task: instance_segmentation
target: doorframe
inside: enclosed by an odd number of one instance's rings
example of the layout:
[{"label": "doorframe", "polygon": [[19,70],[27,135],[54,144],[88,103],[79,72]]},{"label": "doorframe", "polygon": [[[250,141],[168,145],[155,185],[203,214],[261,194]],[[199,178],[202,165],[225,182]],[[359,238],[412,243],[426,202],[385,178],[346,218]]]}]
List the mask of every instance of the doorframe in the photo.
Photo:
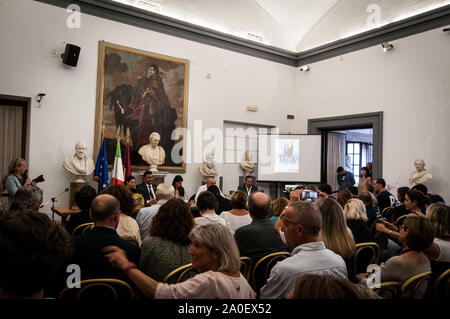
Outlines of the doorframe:
[{"label": "doorframe", "polygon": [[383,111],[378,112],[374,112],[322,118],[308,119],[308,134],[320,134],[323,136],[322,143],[322,174],[321,178],[323,183],[326,183],[326,164],[327,154],[326,143],[323,132],[338,130],[344,130],[366,128],[372,128],[373,132],[372,141],[373,145],[372,154],[373,178],[382,178],[382,161],[383,139]]},{"label": "doorframe", "polygon": [[21,153],[21,157],[25,159],[28,163],[28,156],[30,129],[31,98],[29,97],[0,94],[0,104],[14,106],[22,107],[23,111],[22,116],[22,138]]}]

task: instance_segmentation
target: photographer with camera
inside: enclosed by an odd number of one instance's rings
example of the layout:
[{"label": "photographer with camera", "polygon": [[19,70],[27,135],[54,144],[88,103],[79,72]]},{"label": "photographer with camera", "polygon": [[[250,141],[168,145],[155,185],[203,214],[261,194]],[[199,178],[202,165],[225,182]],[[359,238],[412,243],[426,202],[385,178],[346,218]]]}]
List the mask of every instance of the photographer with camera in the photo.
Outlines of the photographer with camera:
[{"label": "photographer with camera", "polygon": [[26,161],[22,158],[18,157],[11,161],[8,167],[8,173],[2,178],[2,183],[8,192],[8,211],[11,207],[13,197],[17,190],[23,186],[31,185],[37,188],[36,184],[45,180],[42,175],[32,180],[28,178],[27,171],[27,166]]}]

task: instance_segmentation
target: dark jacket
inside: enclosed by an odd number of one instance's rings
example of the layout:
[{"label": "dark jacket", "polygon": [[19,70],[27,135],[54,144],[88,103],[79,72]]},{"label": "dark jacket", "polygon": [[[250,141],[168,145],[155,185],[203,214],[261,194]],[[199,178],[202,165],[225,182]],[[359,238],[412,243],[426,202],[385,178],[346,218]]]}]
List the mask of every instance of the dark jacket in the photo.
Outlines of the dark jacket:
[{"label": "dark jacket", "polygon": [[74,251],[71,263],[80,265],[81,271],[81,279],[102,278],[114,278],[130,282],[121,270],[112,267],[109,263],[102,249],[107,246],[113,245],[125,250],[127,256],[130,261],[138,265],[140,260],[140,248],[121,238],[114,229],[106,227],[94,227],[91,231],[74,237]]},{"label": "dark jacket", "polygon": [[[137,193],[142,195],[145,201],[145,206],[150,206],[148,202],[149,201],[154,198],[153,195],[149,192],[146,182],[139,184],[136,187],[136,189]],[[156,194],[156,188],[157,186],[153,184],[151,184],[154,194]]]},{"label": "dark jacket", "polygon": [[361,220],[349,219],[346,221],[347,225],[350,229],[351,230],[356,244],[361,243],[372,242],[373,240],[370,231],[365,222]]},{"label": "dark jacket", "polygon": [[90,219],[89,209],[88,209],[81,211],[81,212],[70,215],[70,218],[66,225],[66,229],[70,235],[71,233],[72,235],[73,230],[78,226],[85,223],[89,223],[92,222],[91,217]]},{"label": "dark jacket", "polygon": [[[238,190],[244,191],[244,192],[248,194],[247,188],[245,184],[238,186]],[[251,194],[258,191],[258,187],[256,185],[252,185],[251,188],[250,194]]]},{"label": "dark jacket", "polygon": [[240,255],[250,257],[253,261],[255,263],[261,258],[270,253],[281,251],[289,251],[289,250],[278,237],[275,232],[273,223],[268,219],[254,219],[250,224],[237,229],[234,236],[239,249]]}]

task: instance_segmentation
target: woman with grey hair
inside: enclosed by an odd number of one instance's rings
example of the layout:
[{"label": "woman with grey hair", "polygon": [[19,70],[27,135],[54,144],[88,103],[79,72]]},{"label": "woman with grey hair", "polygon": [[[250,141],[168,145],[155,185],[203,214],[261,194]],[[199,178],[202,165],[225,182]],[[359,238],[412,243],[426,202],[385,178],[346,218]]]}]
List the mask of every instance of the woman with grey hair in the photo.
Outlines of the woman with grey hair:
[{"label": "woman with grey hair", "polygon": [[254,299],[256,295],[245,278],[240,272],[240,255],[235,241],[230,231],[221,224],[215,223],[204,225],[198,225],[194,227],[190,234],[192,245],[189,251],[192,258],[192,267],[202,273],[183,282],[175,284],[160,283],[138,270],[135,264],[129,262],[124,251],[114,245],[104,248],[107,258],[112,266],[120,269],[134,282],[137,287],[147,298],[168,299]]}]

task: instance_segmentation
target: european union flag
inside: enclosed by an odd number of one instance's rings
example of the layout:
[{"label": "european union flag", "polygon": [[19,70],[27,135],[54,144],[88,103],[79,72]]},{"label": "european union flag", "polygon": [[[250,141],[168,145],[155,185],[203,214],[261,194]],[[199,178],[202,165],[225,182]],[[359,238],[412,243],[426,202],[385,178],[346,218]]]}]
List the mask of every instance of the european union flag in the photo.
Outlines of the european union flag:
[{"label": "european union flag", "polygon": [[106,143],[104,138],[98,154],[96,165],[94,173],[94,179],[98,181],[98,193],[99,193],[105,188],[109,186],[108,166],[106,152]]}]

